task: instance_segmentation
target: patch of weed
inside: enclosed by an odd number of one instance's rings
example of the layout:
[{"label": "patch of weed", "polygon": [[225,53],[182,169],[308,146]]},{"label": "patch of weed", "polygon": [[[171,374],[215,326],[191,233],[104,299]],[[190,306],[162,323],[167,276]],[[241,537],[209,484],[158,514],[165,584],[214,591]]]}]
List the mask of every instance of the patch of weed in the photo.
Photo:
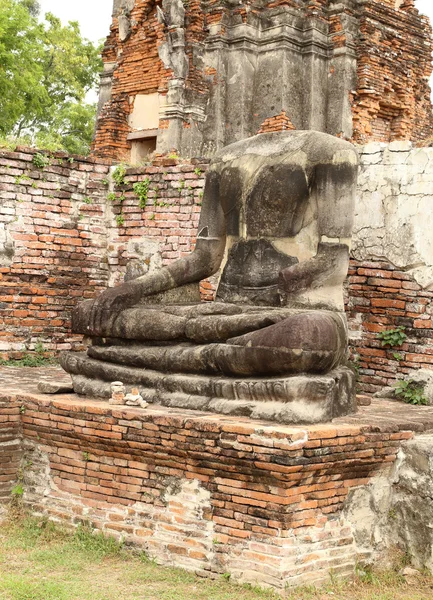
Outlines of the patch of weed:
[{"label": "patch of weed", "polygon": [[32,162],[34,166],[42,170],[47,166],[50,164],[50,158],[44,154],[38,152],[33,155]]}]

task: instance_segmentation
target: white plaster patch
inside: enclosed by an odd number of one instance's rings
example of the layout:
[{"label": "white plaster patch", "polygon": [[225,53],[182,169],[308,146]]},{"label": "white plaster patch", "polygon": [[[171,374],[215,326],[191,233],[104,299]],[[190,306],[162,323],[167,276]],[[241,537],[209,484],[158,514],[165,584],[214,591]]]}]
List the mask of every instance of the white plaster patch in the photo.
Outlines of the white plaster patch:
[{"label": "white plaster patch", "polygon": [[14,243],[12,238],[6,226],[3,222],[0,226],[0,266],[8,266],[12,263],[14,254]]},{"label": "white plaster patch", "polygon": [[387,147],[382,144],[369,144],[361,150],[361,166],[359,178],[352,250],[353,257],[359,260],[386,260],[398,268],[408,271],[423,288],[430,288],[433,284],[433,238],[431,234],[433,207],[433,148],[412,149],[410,142],[393,142]]}]

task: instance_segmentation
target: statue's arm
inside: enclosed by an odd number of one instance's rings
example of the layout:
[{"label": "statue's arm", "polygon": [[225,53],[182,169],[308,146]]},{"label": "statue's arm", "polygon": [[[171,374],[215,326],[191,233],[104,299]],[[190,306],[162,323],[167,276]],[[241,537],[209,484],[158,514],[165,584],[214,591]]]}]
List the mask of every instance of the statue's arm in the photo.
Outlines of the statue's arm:
[{"label": "statue's arm", "polygon": [[334,243],[320,243],[318,247],[317,254],[312,258],[287,268],[281,271],[279,279],[279,288],[283,295],[287,296],[299,294],[307,290],[323,286],[336,285],[342,283],[347,273],[349,262],[349,248],[346,244]]},{"label": "statue's arm", "polygon": [[187,256],[181,258],[151,274],[145,275],[104,291],[87,307],[78,308],[73,320],[73,330],[82,332],[84,321],[86,331],[95,335],[103,335],[104,325],[121,311],[138,303],[143,297],[159,293],[191,283],[198,282],[215,273],[220,266],[224,254],[226,233],[225,228],[225,216],[219,199],[219,179],[211,173],[207,176],[195,250]]},{"label": "statue's arm", "polygon": [[316,198],[317,204],[319,241],[316,255],[310,259],[284,269],[280,275],[280,290],[287,296],[299,294],[306,290],[324,286],[341,285],[347,273],[349,262],[350,243],[352,234],[358,166],[358,158],[355,150],[349,143],[337,141],[342,146],[331,159],[315,166],[314,183],[312,191]]}]

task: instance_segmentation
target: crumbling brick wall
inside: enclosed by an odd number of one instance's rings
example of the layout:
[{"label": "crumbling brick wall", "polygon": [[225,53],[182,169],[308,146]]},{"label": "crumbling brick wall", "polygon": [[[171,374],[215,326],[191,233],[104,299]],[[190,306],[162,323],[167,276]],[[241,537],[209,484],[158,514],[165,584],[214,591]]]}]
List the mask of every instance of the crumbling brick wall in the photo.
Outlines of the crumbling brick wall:
[{"label": "crumbling brick wall", "polygon": [[269,118],[264,121],[258,133],[267,133],[277,131],[288,131],[296,129],[284,110],[279,114]]},{"label": "crumbling brick wall", "polygon": [[[175,160],[160,161],[159,165],[127,169],[124,186],[117,193],[119,198],[122,194],[124,198],[123,202],[115,201],[112,206],[113,217],[108,246],[108,259],[110,267],[110,284],[122,282],[130,261],[139,260],[145,271],[168,263],[194,250],[203,194],[204,178],[208,163],[205,159],[187,163],[176,164]],[[140,199],[133,189],[134,183],[147,181],[148,190],[145,200],[141,200],[145,207],[140,209]],[[212,299],[214,287],[209,281],[203,281],[201,287],[203,301]],[[117,226],[114,219],[122,214],[122,225]]]},{"label": "crumbling brick wall", "polygon": [[360,16],[359,39],[357,50],[358,85],[353,101],[354,140],[359,143],[364,143],[369,140],[388,142],[399,139],[408,140],[421,143],[432,138],[433,130],[432,109],[430,95],[429,77],[431,73],[431,63],[432,47],[431,28],[428,18],[420,16],[414,5],[414,0],[404,0],[397,9],[395,0],[383,0],[364,3]]},{"label": "crumbling brick wall", "polygon": [[[20,358],[26,350],[32,351],[41,343],[47,352],[81,347],[83,337],[70,334],[70,312],[80,300],[93,297],[107,286],[122,282],[128,260],[136,258],[152,269],[193,250],[200,209],[206,162],[186,165],[155,166],[129,171],[125,188],[125,201],[121,204],[121,191],[117,192],[117,199],[110,202],[110,162],[55,154],[42,169],[34,165],[35,150],[23,149],[16,152],[0,151],[0,356]],[[142,210],[131,185],[139,180],[149,179],[147,206]],[[211,283],[203,282],[203,297],[209,299],[212,289]],[[124,222],[120,227],[116,220],[122,211]]]},{"label": "crumbling brick wall", "polygon": [[108,267],[104,259],[104,251],[106,235],[104,219],[106,188],[103,182],[109,171],[108,163],[100,160],[81,158],[58,154],[42,167],[36,166],[38,154],[35,150],[24,149],[16,152],[0,151],[0,353],[18,355],[25,349],[33,350],[40,341],[46,350],[68,348],[81,341],[81,336],[71,336],[69,316],[71,308],[80,300],[90,297],[96,292],[105,288],[108,280]]},{"label": "crumbling brick wall", "polygon": [[11,499],[11,493],[19,478],[19,472],[22,455],[21,423],[20,402],[16,397],[2,396],[0,399],[0,521],[2,516],[2,504],[9,503]]},{"label": "crumbling brick wall", "polygon": [[[153,558],[164,564],[174,564],[210,577],[230,572],[234,580],[278,587],[328,581],[330,568],[341,576],[351,576],[358,559],[354,526],[347,519],[344,509],[353,490],[365,488],[378,473],[387,474],[403,441],[414,437],[411,428],[428,427],[431,416],[415,425],[402,418],[378,425],[373,416],[356,421],[356,417],[331,425],[286,427],[230,417],[194,415],[180,411],[175,416],[162,407],[150,407],[145,411],[131,407],[113,407],[104,403],[61,396],[54,399],[21,393],[21,401],[25,409],[21,415],[25,456],[23,462],[24,503],[33,513],[74,526],[84,521],[104,532],[140,546]],[[371,560],[372,554],[364,550],[361,559]]]},{"label": "crumbling brick wall", "polygon": [[152,0],[136,0],[132,11],[128,12],[130,30],[122,42],[119,37],[119,20],[124,13],[114,15],[111,29],[103,50],[102,57],[109,70],[114,67],[114,72],[111,78],[112,83],[111,100],[103,106],[99,115],[94,144],[95,154],[100,157],[107,157],[120,160],[129,156],[130,146],[126,138],[129,132],[128,117],[132,109],[135,96],[142,93],[149,94],[160,91],[164,95],[167,90],[167,79],[171,73],[164,66],[158,55],[157,45],[163,36],[163,28],[157,19],[157,4]]}]

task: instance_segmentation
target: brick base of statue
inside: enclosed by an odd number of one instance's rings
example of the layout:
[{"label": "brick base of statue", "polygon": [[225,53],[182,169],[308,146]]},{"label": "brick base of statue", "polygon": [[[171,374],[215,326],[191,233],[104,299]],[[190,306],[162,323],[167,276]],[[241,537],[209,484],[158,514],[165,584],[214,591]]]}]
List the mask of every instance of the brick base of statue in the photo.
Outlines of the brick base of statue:
[{"label": "brick base of statue", "polygon": [[374,547],[356,532],[371,523],[357,514],[356,494],[368,491],[378,478],[387,476],[404,441],[413,437],[413,430],[421,432],[433,428],[433,409],[383,401],[361,409],[355,416],[340,418],[333,424],[290,427],[236,417],[151,406],[144,409],[85,399],[72,394],[53,397],[17,390],[3,391],[0,406],[0,512],[6,514],[6,504],[18,480],[24,489],[23,502],[33,515],[47,517],[71,527],[86,522],[99,531],[138,546],[160,564],[179,566],[212,578],[229,572],[233,580],[278,588],[329,581],[329,573],[348,577],[355,572],[356,565],[373,559]]}]

